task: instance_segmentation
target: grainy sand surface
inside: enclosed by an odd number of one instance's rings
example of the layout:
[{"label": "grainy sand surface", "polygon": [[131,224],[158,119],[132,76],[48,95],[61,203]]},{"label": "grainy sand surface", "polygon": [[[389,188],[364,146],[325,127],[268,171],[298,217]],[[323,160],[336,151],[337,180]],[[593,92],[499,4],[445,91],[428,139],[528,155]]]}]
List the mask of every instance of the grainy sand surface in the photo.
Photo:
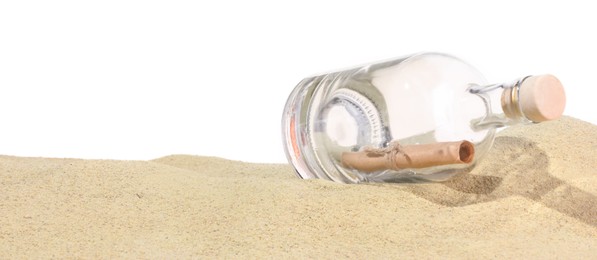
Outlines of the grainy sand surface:
[{"label": "grainy sand surface", "polygon": [[402,258],[406,257],[435,258],[455,257],[476,259],[491,258],[535,258],[594,259],[597,254],[597,126],[566,117],[558,121],[512,128],[501,132],[489,154],[470,174],[460,175],[448,182],[439,184],[378,184],[348,185],[319,180],[299,180],[288,165],[243,163],[215,158],[180,155],[169,156],[150,161],[129,161],[29,158],[0,156],[0,258],[180,258],[216,257],[221,258]]}]

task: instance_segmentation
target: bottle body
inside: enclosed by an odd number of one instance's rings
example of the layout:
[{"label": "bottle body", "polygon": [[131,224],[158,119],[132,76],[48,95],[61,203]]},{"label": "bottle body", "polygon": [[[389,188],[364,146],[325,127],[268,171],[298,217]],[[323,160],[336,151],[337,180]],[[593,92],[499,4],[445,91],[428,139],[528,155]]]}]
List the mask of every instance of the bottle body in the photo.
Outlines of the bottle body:
[{"label": "bottle body", "polygon": [[[300,177],[326,179],[342,183],[442,181],[457,173],[469,170],[486,153],[493,141],[496,127],[507,125],[513,122],[531,122],[521,117],[514,120],[505,116],[500,101],[503,88],[513,87],[506,85],[488,85],[481,73],[467,63],[448,55],[436,53],[423,53],[401,58],[367,65],[347,70],[307,78],[300,82],[291,94],[285,107],[282,122],[284,143],[287,156]],[[475,157],[468,163],[440,165],[418,168],[379,169],[369,173],[349,166],[342,159],[344,155],[369,149],[383,150],[393,146],[426,145],[436,143],[464,141],[474,144]]]}]

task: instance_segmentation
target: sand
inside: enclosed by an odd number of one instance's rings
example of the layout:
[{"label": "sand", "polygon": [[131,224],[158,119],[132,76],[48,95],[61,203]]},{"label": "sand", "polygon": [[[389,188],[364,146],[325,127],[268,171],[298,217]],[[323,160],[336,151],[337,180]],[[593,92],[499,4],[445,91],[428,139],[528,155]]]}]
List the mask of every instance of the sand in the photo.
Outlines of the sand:
[{"label": "sand", "polygon": [[406,257],[429,258],[537,258],[594,259],[597,254],[597,126],[566,117],[558,121],[507,129],[500,133],[492,150],[473,172],[461,175],[446,183],[414,184],[380,184],[348,185],[319,180],[298,180],[290,166],[279,164],[253,164],[206,157],[175,155],[148,161],[83,160],[0,156],[0,259],[27,258],[214,258],[402,258]]}]

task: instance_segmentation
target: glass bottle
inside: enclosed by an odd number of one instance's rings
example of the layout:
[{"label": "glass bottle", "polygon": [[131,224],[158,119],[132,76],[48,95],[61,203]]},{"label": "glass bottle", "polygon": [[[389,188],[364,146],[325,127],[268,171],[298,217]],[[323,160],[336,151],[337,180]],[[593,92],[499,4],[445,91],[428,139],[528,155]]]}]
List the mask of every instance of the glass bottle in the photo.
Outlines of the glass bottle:
[{"label": "glass bottle", "polygon": [[470,171],[492,145],[496,129],[512,125],[546,121],[559,118],[564,110],[565,96],[561,83],[553,75],[527,76],[509,83],[488,84],[482,75],[470,65],[457,58],[442,53],[421,53],[405,57],[366,65],[347,70],[305,78],[298,84],[290,95],[283,113],[282,123],[285,151],[289,160],[300,177],[325,179],[343,183],[443,181],[458,173]]}]

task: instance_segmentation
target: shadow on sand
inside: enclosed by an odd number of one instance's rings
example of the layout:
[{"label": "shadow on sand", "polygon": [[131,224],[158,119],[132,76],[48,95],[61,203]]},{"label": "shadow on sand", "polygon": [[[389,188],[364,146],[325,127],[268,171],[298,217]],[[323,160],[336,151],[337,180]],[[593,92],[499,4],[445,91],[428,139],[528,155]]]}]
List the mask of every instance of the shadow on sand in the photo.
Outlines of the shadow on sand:
[{"label": "shadow on sand", "polygon": [[561,180],[550,175],[548,169],[549,159],[543,150],[527,139],[512,137],[497,137],[493,148],[495,152],[484,160],[492,160],[492,163],[482,163],[470,174],[460,174],[448,181],[440,184],[420,184],[408,186],[408,190],[414,194],[425,199],[438,204],[453,207],[463,206],[491,201],[502,198],[518,195],[528,198],[597,228],[597,197],[589,193],[572,186]]}]

